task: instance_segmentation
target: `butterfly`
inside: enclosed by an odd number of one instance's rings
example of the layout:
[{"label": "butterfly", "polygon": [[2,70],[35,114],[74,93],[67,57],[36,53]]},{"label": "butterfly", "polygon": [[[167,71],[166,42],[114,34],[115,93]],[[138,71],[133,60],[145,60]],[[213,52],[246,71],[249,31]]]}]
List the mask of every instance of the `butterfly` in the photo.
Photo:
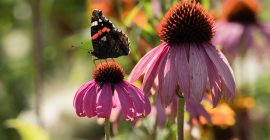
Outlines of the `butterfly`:
[{"label": "butterfly", "polygon": [[116,28],[115,27],[110,20],[107,19],[103,14],[101,10],[94,9],[92,13],[91,24],[91,39],[92,41],[93,49],[90,53],[99,59],[116,58],[120,56],[128,55],[130,52],[130,42],[127,36],[120,30]]}]

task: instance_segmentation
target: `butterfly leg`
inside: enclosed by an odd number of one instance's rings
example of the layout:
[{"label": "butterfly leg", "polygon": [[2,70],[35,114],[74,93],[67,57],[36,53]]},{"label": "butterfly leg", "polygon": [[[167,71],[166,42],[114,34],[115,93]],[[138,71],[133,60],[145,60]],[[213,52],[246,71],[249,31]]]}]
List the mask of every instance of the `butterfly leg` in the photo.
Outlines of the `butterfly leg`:
[{"label": "butterfly leg", "polygon": [[96,67],[96,63],[95,63],[97,60],[101,60],[99,59],[93,59],[93,63],[95,64]]}]

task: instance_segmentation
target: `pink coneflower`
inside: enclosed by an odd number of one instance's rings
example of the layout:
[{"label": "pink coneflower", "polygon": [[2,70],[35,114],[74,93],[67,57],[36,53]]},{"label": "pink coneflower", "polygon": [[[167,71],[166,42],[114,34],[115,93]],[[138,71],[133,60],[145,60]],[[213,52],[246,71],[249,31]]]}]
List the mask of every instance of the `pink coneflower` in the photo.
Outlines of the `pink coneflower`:
[{"label": "pink coneflower", "polygon": [[177,98],[176,91],[177,87],[179,87],[184,96],[185,100],[195,104],[200,103],[207,87],[211,90],[214,106],[218,103],[222,94],[225,95],[225,99],[229,99],[235,97],[235,86],[234,77],[231,69],[225,56],[211,44],[210,40],[212,39],[214,32],[214,25],[213,18],[203,9],[201,5],[193,1],[189,1],[187,2],[178,2],[173,8],[168,11],[161,22],[160,26],[159,35],[163,43],[147,53],[137,64],[132,71],[129,78],[129,81],[133,82],[137,80],[140,76],[144,76],[142,87],[145,93],[149,93],[155,79],[158,81],[158,96],[160,97],[162,105],[167,106],[172,102],[174,98]]},{"label": "pink coneflower", "polygon": [[236,52],[239,52],[243,54],[246,52],[247,48],[254,47],[259,47],[259,43],[256,42],[255,35],[257,29],[268,41],[267,43],[270,43],[270,25],[260,23],[257,16],[260,8],[259,4],[257,0],[226,0],[224,4],[222,16],[221,20],[217,22],[217,30],[215,38],[213,39],[214,43],[218,45],[222,45],[229,55],[235,56]]},{"label": "pink coneflower", "polygon": [[85,116],[90,118],[96,116],[99,118],[109,119],[111,115],[112,110],[121,108],[122,109],[125,120],[135,120],[142,117],[147,116],[150,112],[150,103],[148,99],[141,90],[128,82],[124,81],[124,71],[120,65],[115,62],[103,62],[98,64],[93,72],[93,76],[94,80],[92,80],[82,85],[76,93],[73,104],[76,111],[76,114],[80,117],[85,117]]}]

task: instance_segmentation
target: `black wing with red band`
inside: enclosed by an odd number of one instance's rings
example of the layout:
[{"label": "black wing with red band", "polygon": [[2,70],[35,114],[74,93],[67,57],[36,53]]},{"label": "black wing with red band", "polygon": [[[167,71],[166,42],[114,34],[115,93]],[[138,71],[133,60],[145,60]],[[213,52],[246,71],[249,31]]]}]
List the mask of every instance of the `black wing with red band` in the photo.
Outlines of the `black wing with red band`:
[{"label": "black wing with red band", "polygon": [[130,50],[129,46],[130,44],[128,37],[120,30],[115,28],[111,21],[109,20],[103,15],[101,10],[95,10],[92,12],[91,27],[91,35],[92,43],[94,50],[90,53],[94,56],[100,59],[112,58],[116,58],[120,56],[127,55],[129,54]]}]

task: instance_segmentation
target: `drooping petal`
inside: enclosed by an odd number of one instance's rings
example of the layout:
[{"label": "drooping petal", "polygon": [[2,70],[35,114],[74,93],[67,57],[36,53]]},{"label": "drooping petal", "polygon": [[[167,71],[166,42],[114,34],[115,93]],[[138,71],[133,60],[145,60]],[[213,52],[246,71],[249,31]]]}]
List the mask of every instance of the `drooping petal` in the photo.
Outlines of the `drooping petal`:
[{"label": "drooping petal", "polygon": [[189,99],[190,93],[190,72],[189,67],[188,60],[186,52],[187,47],[189,50],[189,46],[172,46],[177,49],[174,50],[176,51],[175,62],[176,75],[178,80],[178,83],[182,92],[183,92],[186,99]]},{"label": "drooping petal", "polygon": [[165,123],[167,117],[165,112],[165,108],[162,107],[161,102],[159,98],[157,98],[155,103],[156,117],[156,123],[161,127],[163,127]]},{"label": "drooping petal", "polygon": [[120,104],[126,120],[134,120],[135,110],[134,111],[134,106],[131,99],[130,98],[127,92],[120,84],[116,84],[115,87],[116,93],[114,94],[117,94],[119,98]]},{"label": "drooping petal", "polygon": [[83,99],[83,109],[87,117],[93,117],[97,115],[96,112],[96,105],[97,95],[96,88],[97,86],[95,82],[86,92],[86,93]]},{"label": "drooping petal", "polygon": [[225,98],[225,99],[228,103],[229,99],[235,98],[234,97],[233,93],[232,95],[228,87],[224,84],[221,86],[222,93],[224,94]]},{"label": "drooping petal", "polygon": [[155,78],[159,69],[161,59],[163,59],[165,54],[168,52],[168,46],[165,46],[161,53],[158,55],[153,56],[152,60],[148,63],[152,65],[147,65],[149,66],[146,71],[144,77],[142,88],[145,93],[148,94],[153,84]]},{"label": "drooping petal", "polygon": [[261,31],[265,36],[269,42],[270,44],[270,24],[259,24],[259,26],[258,26]]},{"label": "drooping petal", "polygon": [[142,106],[143,108],[143,116],[147,116],[151,111],[151,107],[150,102],[147,96],[138,88],[131,84],[127,82],[124,82],[129,85],[130,95],[131,99],[136,99],[132,101],[134,102],[137,100],[138,102],[136,104],[138,105],[135,105],[135,103],[134,104],[135,110],[137,113],[136,108],[137,108],[136,106]]},{"label": "drooping petal", "polygon": [[165,111],[168,116],[170,116],[170,118],[175,118],[177,114],[178,108],[177,106],[178,102],[178,98],[180,97],[177,97],[173,98],[173,99],[170,104],[166,107]]},{"label": "drooping petal", "polygon": [[119,97],[118,99],[117,94],[114,94],[112,97],[112,107],[115,108],[119,105]]},{"label": "drooping petal", "polygon": [[[118,132],[118,128],[120,120],[124,117],[123,116],[122,109],[121,109],[120,105],[118,106],[117,107],[112,109],[110,120],[112,123],[113,121],[112,128],[113,133],[117,133]],[[115,95],[117,95],[116,93]]]},{"label": "drooping petal", "polygon": [[204,47],[210,59],[213,63],[215,66],[216,70],[217,70],[219,75],[221,78],[223,83],[225,84],[229,91],[232,98],[233,97],[234,99],[235,93],[235,82],[232,70],[225,56],[212,45],[210,44],[209,44]]},{"label": "drooping petal", "polygon": [[158,97],[159,97],[161,101],[161,105],[162,103],[164,106],[164,101],[165,95],[163,95],[168,93],[164,93],[162,92],[164,87],[163,87],[164,85],[163,84],[165,75],[164,77],[164,71],[166,63],[167,57],[168,57],[168,53],[166,54],[165,54],[163,59],[161,60],[160,64],[160,68],[158,72]]},{"label": "drooping petal", "polygon": [[234,51],[239,43],[241,41],[239,41],[243,33],[243,26],[237,23],[224,22],[220,21],[221,22],[216,22],[216,34],[214,38],[213,39],[214,44],[219,45],[221,45],[230,51]]},{"label": "drooping petal", "polygon": [[216,107],[217,104],[221,97],[221,80],[214,65],[208,56],[205,57],[205,58],[207,62],[208,75],[209,79],[209,84],[212,96],[212,102],[214,107]]},{"label": "drooping petal", "polygon": [[[164,73],[163,81],[159,81],[164,83],[161,83],[162,87],[160,91],[160,95],[161,93],[162,95],[161,101],[164,106],[165,106],[169,105],[172,100],[173,97],[176,96],[177,79],[174,67],[175,63],[174,65],[175,53],[176,53],[174,49],[172,48],[171,47],[168,53],[167,58],[165,58],[165,62],[166,61],[163,73]],[[161,68],[160,70],[162,70]]]},{"label": "drooping petal", "polygon": [[73,105],[75,109],[76,113],[79,117],[81,117],[85,116],[85,114],[83,110],[83,96],[84,98],[86,91],[90,88],[88,87],[92,88],[91,87],[94,83],[93,79],[92,81],[90,81],[84,84],[78,89],[76,93],[73,101]]},{"label": "drooping petal", "polygon": [[252,26],[251,25],[248,25],[244,26],[243,38],[246,46],[249,47],[254,47],[255,43],[255,39],[254,41],[255,37],[254,39],[252,31]]},{"label": "drooping petal", "polygon": [[129,76],[128,81],[130,81],[132,83],[138,79],[144,72],[145,74],[145,71],[149,64],[150,65],[152,64],[148,63],[151,61],[153,57],[157,55],[158,57],[162,51],[167,44],[163,43],[161,44],[147,53],[147,54],[143,56],[133,69]]},{"label": "drooping petal", "polygon": [[[73,106],[75,107],[76,100],[79,100],[76,98],[79,98],[77,97],[82,95],[80,95],[84,89],[85,91],[87,87],[88,89],[89,85],[93,84],[94,80],[90,81],[88,81],[88,82],[83,84],[76,92],[75,97],[74,95]],[[82,98],[84,97],[80,97]]]},{"label": "drooping petal", "polygon": [[142,117],[144,114],[144,101],[140,96],[138,92],[142,92],[139,89],[135,91],[134,90],[129,83],[125,82],[126,83],[121,83],[121,87],[124,89],[126,94],[128,94],[128,95],[132,102],[134,107],[135,115],[134,117],[136,118],[137,117]]},{"label": "drooping petal", "polygon": [[199,117],[202,116],[209,122],[211,122],[211,118],[209,114],[208,113],[200,103],[197,104],[195,103],[186,102],[186,109],[188,113],[189,111],[190,117],[190,118],[194,118],[198,120],[199,120]]},{"label": "drooping petal", "polygon": [[96,106],[97,116],[100,118],[104,118],[109,119],[110,117],[111,112],[112,108],[112,89],[111,84],[107,83],[105,83],[102,87],[102,88],[97,95],[97,102],[96,100],[97,108]]},{"label": "drooping petal", "polygon": [[205,91],[207,80],[207,70],[205,58],[206,53],[205,52],[202,47],[204,46],[191,45],[190,48],[189,71],[190,69],[190,101],[194,103],[199,103],[202,99]]}]

